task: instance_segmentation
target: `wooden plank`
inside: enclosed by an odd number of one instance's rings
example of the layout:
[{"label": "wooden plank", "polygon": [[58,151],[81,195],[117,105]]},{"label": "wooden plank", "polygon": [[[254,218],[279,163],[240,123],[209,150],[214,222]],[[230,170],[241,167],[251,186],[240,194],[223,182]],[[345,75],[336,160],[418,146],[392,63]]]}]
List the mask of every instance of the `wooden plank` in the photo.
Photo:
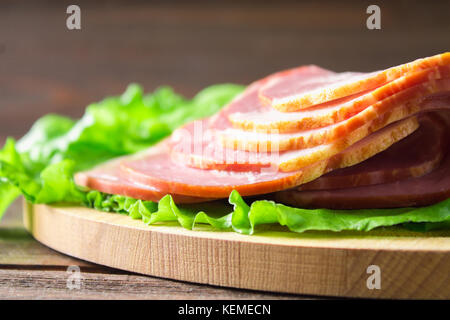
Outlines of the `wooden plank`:
[{"label": "wooden plank", "polygon": [[[450,238],[448,232],[424,234],[398,232],[392,233],[316,233],[294,234],[269,229],[252,236],[247,236],[231,232],[220,232],[206,226],[192,232],[175,225],[146,226],[142,221],[134,220],[124,215],[112,214],[79,207],[35,206],[25,205],[25,223],[36,239],[57,250],[85,260],[120,269],[166,278],[231,287],[290,293],[355,297],[412,298],[450,298]],[[370,265],[378,265],[383,274],[383,286],[381,290],[369,290],[366,285],[367,269]]]},{"label": "wooden plank", "polygon": [[[58,266],[66,266],[75,265],[87,267],[94,266],[93,264],[66,256],[52,250],[36,241],[28,235],[26,236],[31,238],[27,239],[10,238],[6,241],[3,232],[0,235],[0,268],[7,265],[36,266],[46,266],[51,267]],[[15,233],[17,232],[21,233],[26,230],[10,230]]]},{"label": "wooden plank", "polygon": [[183,299],[187,300],[196,299],[202,300],[213,299],[297,299],[301,297],[288,295],[280,295],[244,290],[230,289],[187,283],[125,273],[86,272],[85,268],[81,267],[79,290],[73,286],[74,282],[70,282],[69,276],[72,275],[64,270],[41,270],[37,269],[25,270],[21,268],[0,268],[0,298],[5,299]]}]

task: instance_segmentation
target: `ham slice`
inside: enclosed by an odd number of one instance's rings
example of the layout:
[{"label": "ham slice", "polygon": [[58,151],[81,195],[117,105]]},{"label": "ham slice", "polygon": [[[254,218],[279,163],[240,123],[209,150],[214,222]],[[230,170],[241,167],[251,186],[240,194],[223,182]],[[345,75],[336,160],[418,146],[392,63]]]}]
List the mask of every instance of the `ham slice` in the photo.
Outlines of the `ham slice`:
[{"label": "ham slice", "polygon": [[[181,141],[177,141],[171,148],[171,161],[182,163],[188,166],[201,169],[208,169],[242,171],[256,171],[269,167],[276,170],[287,172],[296,171],[315,162],[328,158],[338,153],[369,134],[367,132],[373,132],[379,129],[385,123],[379,122],[374,123],[369,123],[354,131],[353,135],[333,142],[329,144],[324,144],[305,149],[277,152],[251,152],[230,148],[224,148],[215,141],[213,136],[207,135],[204,140],[194,138],[194,142],[190,141],[190,137],[195,137],[195,125],[193,124],[185,127],[185,131],[178,132],[174,137],[180,137]],[[383,131],[387,139],[392,139],[397,141],[417,130],[418,124],[415,118],[395,124],[395,130],[387,131]]]},{"label": "ham slice", "polygon": [[444,93],[450,90],[450,79],[442,79],[426,83],[426,85],[421,85],[406,89],[368,107],[347,120],[326,127],[293,133],[267,134],[263,134],[256,132],[250,132],[233,129],[228,129],[216,132],[225,147],[249,151],[268,150],[266,151],[278,150],[282,151],[306,148],[329,143],[340,138],[349,139],[353,141],[358,140],[371,133],[371,130],[367,130],[359,137],[357,129],[371,126],[380,128],[388,124],[420,112],[423,112],[431,110],[421,104],[421,103],[427,96],[438,93]]},{"label": "ham slice", "polygon": [[334,72],[315,66],[303,66],[283,71],[277,72],[254,82],[247,87],[246,90],[236,97],[225,107],[220,112],[213,116],[208,121],[208,126],[218,130],[228,128],[232,125],[229,120],[230,115],[237,112],[242,112],[242,113],[254,111],[258,106],[262,106],[257,95],[261,87],[274,79],[290,75],[295,74],[301,77],[309,78],[327,76],[325,75],[334,74]]},{"label": "ham slice", "polygon": [[[168,193],[163,192],[151,185],[145,185],[130,181],[127,178],[120,174],[120,168],[119,166],[122,159],[116,159],[101,165],[93,169],[75,174],[75,181],[78,185],[83,186],[89,189],[96,190],[110,194],[116,194],[149,201],[158,201]],[[215,200],[207,197],[202,198],[173,194],[171,194],[176,203],[197,203]]]},{"label": "ham slice", "polygon": [[293,191],[287,190],[276,194],[273,199],[278,202],[302,208],[321,208],[342,209],[387,208],[417,206],[424,206],[433,204],[444,200],[450,197],[450,154],[447,153],[446,157],[441,166],[437,169],[428,174],[421,177],[403,180],[390,183],[348,188],[330,190],[310,191]]},{"label": "ham slice", "polygon": [[354,165],[386,149],[399,140],[406,136],[400,123],[412,120],[406,119],[387,127],[360,141],[337,155],[314,163],[300,170],[293,172],[281,172],[277,170],[262,170],[258,172],[250,171],[240,172],[221,170],[205,170],[188,167],[170,159],[170,143],[163,143],[158,146],[151,155],[146,155],[137,160],[133,158],[131,161],[124,160],[121,166],[122,172],[129,180],[139,184],[150,185],[164,192],[172,194],[179,194],[197,197],[226,198],[232,190],[236,190],[243,196],[255,195],[287,189],[313,180],[326,173],[335,169]]},{"label": "ham slice", "polygon": [[333,171],[315,180],[300,186],[296,190],[300,191],[307,190],[320,190],[350,188],[360,186],[378,184],[392,182],[413,177],[419,177],[428,173],[435,169],[440,165],[445,153],[447,145],[447,133],[448,129],[442,118],[432,112],[421,117],[420,122],[420,128],[412,134],[386,150],[365,161],[354,166]]},{"label": "ham slice", "polygon": [[[450,153],[449,149],[450,137],[450,113],[447,111],[440,114],[446,120],[445,143],[445,154],[444,159],[438,168],[423,176],[410,178],[387,183],[347,188],[342,188],[326,190],[301,190],[296,189],[277,192],[272,198],[276,201],[286,204],[306,208],[358,209],[369,208],[384,208],[418,206],[426,206],[447,199],[450,195]],[[445,101],[450,104],[450,97],[447,95],[429,100],[429,103],[440,103]],[[379,166],[388,165],[390,164],[382,162]],[[383,159],[383,155],[381,153],[379,156]]]},{"label": "ham slice", "polygon": [[[228,117],[234,128],[249,131],[265,132],[276,131],[280,133],[287,133],[313,129],[320,127],[328,126],[347,119],[373,104],[383,100],[403,90],[415,87],[417,88],[422,87],[426,90],[432,80],[446,78],[450,78],[450,66],[444,66],[440,67],[432,68],[422,70],[408,74],[373,90],[366,91],[295,112],[281,112],[273,108],[262,105],[255,93],[252,100],[247,99],[246,104],[251,103],[255,106],[252,111],[231,113]],[[301,74],[297,71],[299,78]]]},{"label": "ham slice", "polygon": [[[445,92],[450,89],[450,79],[442,79],[423,83],[411,88],[406,89],[374,104],[346,120],[327,127],[287,134],[250,132],[233,129],[226,129],[219,132],[209,128],[210,122],[206,120],[199,123],[197,132],[195,123],[191,123],[174,133],[172,158],[194,168],[243,171],[263,167],[273,166],[282,171],[295,171],[312,163],[334,155],[377,130],[391,123],[419,112],[429,111],[419,105],[429,94],[436,92]],[[247,103],[257,103],[256,90],[252,90],[249,95],[244,96]],[[430,71],[420,73],[423,79],[429,79]],[[442,75],[450,70],[446,67],[434,75]],[[215,139],[216,135],[220,138],[225,148],[221,145],[217,145]],[[391,91],[398,87],[391,86]]]},{"label": "ham slice", "polygon": [[276,109],[282,111],[295,111],[358,93],[364,91],[374,89],[398,78],[406,74],[420,70],[446,65],[450,64],[450,52],[445,53],[426,58],[420,59],[381,71],[366,74],[362,73],[336,73],[326,74],[320,77],[306,78],[296,73],[275,77],[273,78],[261,88],[259,94],[262,101]]}]

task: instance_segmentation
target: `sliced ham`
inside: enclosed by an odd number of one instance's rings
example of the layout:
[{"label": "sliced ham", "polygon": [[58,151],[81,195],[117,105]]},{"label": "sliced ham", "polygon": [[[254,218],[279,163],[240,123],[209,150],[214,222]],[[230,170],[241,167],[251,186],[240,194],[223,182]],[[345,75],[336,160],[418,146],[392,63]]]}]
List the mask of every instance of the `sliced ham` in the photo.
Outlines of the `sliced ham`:
[{"label": "sliced ham", "polygon": [[[305,208],[359,209],[368,208],[383,208],[417,206],[425,206],[442,201],[450,197],[450,113],[446,111],[440,114],[446,122],[445,143],[446,141],[444,159],[438,168],[423,176],[399,180],[394,182],[348,188],[342,188],[326,190],[303,190],[293,189],[275,193],[272,198],[276,201],[289,205]],[[446,95],[439,97],[434,97],[434,101],[429,99],[430,103],[450,103],[450,95]],[[417,146],[419,149],[423,146]]]},{"label": "sliced ham", "polygon": [[229,116],[237,112],[241,112],[244,113],[254,111],[258,106],[262,106],[258,97],[258,93],[261,87],[276,78],[283,77],[294,74],[301,77],[309,78],[327,76],[325,75],[334,74],[334,72],[315,66],[303,66],[283,71],[277,72],[254,82],[247,87],[246,90],[236,97],[225,107],[220,112],[213,116],[208,121],[208,126],[219,130],[222,129],[228,128],[232,125],[229,120]]},{"label": "sliced ham", "polygon": [[357,129],[372,126],[378,128],[420,112],[430,111],[428,107],[421,104],[427,96],[438,93],[444,93],[450,90],[450,79],[442,79],[428,82],[426,86],[417,86],[406,89],[374,104],[346,120],[326,127],[293,133],[282,133],[264,134],[256,132],[250,132],[234,129],[227,129],[216,132],[225,147],[251,151],[265,150],[270,151],[273,149],[282,151],[306,148],[329,143],[340,138],[350,139],[353,141],[363,138],[372,132],[371,130],[366,130],[364,135],[358,137],[358,133]]},{"label": "sliced ham", "polygon": [[277,193],[273,199],[278,202],[302,208],[321,208],[342,209],[387,208],[417,206],[424,206],[436,203],[444,200],[450,197],[450,154],[447,154],[445,159],[439,168],[426,175],[416,178],[411,178],[390,183],[330,190],[304,191],[288,190]]},{"label": "sliced ham", "polygon": [[276,131],[280,133],[288,133],[317,128],[327,126],[345,120],[359,111],[352,103],[354,101],[367,93],[366,92],[339,99],[297,112],[282,112],[270,107],[262,105],[255,94],[253,99],[254,107],[250,112],[238,112],[228,115],[233,128],[248,131],[254,131],[263,133]]},{"label": "sliced ham", "polygon": [[[146,155],[137,160],[133,158],[130,162],[125,160],[121,164],[122,173],[131,181],[141,184],[154,186],[163,192],[174,194],[179,194],[197,197],[207,197],[222,198],[227,197],[232,190],[236,190],[243,196],[255,195],[287,189],[313,180],[330,171],[344,167],[354,165],[388,148],[399,139],[404,137],[401,132],[397,132],[398,124],[393,124],[362,140],[337,155],[314,163],[300,170],[293,172],[283,172],[276,170],[262,170],[258,172],[250,171],[241,172],[221,170],[205,170],[187,167],[183,164],[172,160],[170,154],[170,144],[166,143],[160,144],[151,155]],[[405,122],[410,120],[406,118]],[[391,134],[383,134],[387,132]]]},{"label": "sliced ham", "polygon": [[445,123],[439,115],[431,113],[421,117],[420,124],[420,128],[412,134],[386,150],[363,162],[353,166],[333,171],[315,180],[300,186],[295,190],[320,190],[350,188],[367,185],[387,183],[413,177],[419,177],[430,172],[439,166],[448,146],[448,137],[447,133],[448,129]]},{"label": "sliced ham", "polygon": [[373,104],[383,100],[403,90],[413,87],[427,89],[433,80],[445,78],[450,78],[450,66],[442,66],[422,70],[408,74],[373,90],[365,91],[359,93],[295,112],[281,112],[273,108],[262,105],[255,93],[252,100],[248,98],[246,102],[254,104],[254,108],[249,112],[238,112],[229,114],[229,119],[234,128],[249,131],[265,132],[276,131],[280,133],[287,133],[294,132],[332,125],[347,119]]},{"label": "sliced ham", "polygon": [[374,89],[409,73],[438,66],[448,65],[450,62],[450,53],[445,53],[426,58],[420,59],[381,71],[366,74],[358,73],[341,73],[325,75],[321,77],[306,78],[294,73],[273,78],[261,88],[259,94],[262,101],[276,109],[284,112],[289,111],[295,111],[358,93],[367,90]]},{"label": "sliced ham", "polygon": [[[390,123],[406,117],[413,113],[426,110],[418,107],[421,100],[434,91],[445,91],[450,89],[450,79],[431,81],[442,76],[450,76],[450,69],[445,67],[420,71],[410,76],[409,84],[420,83],[416,86],[406,89],[406,82],[402,79],[392,82],[398,84],[394,85],[389,84],[382,92],[370,94],[370,98],[357,101],[378,101],[377,98],[388,97],[349,119],[327,127],[287,134],[250,132],[233,129],[228,129],[216,131],[210,128],[211,121],[198,122],[200,126],[191,123],[174,133],[173,137],[181,137],[181,141],[175,141],[172,153],[172,160],[181,162],[194,168],[244,171],[262,167],[274,166],[282,171],[296,171],[314,162],[333,156],[366,136]],[[236,109],[241,102],[247,109],[249,104],[259,104],[258,98],[256,94],[258,87],[257,82],[249,89],[247,94],[242,95],[230,105]],[[215,135],[222,139],[224,147],[215,142]],[[224,127],[224,116],[220,114],[214,118],[222,119],[220,127]],[[401,89],[405,89],[395,95],[388,95]],[[384,114],[377,114],[374,110],[379,112]],[[278,112],[284,115],[291,114]]]},{"label": "sliced ham", "polygon": [[[216,142],[213,136],[208,136],[204,139],[194,139],[194,142],[190,141],[190,137],[195,136],[195,132],[194,125],[187,126],[181,135],[176,134],[182,139],[172,146],[171,151],[171,160],[192,167],[202,169],[230,170],[237,171],[259,171],[263,168],[271,168],[285,172],[297,171],[313,163],[330,157],[335,155],[359,140],[368,135],[367,131],[373,132],[379,129],[383,124],[378,122],[373,125],[370,123],[354,131],[353,137],[347,137],[329,144],[323,144],[308,148],[297,150],[277,152],[251,152],[230,148],[224,148]],[[404,121],[400,121],[392,125],[390,129],[380,132],[380,135],[385,135],[386,140],[390,139],[397,141],[414,132],[418,127],[418,123],[416,118],[411,118]]]},{"label": "sliced ham", "polygon": [[320,208],[343,209],[387,208],[417,206],[424,206],[433,204],[444,200],[450,197],[450,154],[447,154],[445,159],[439,168],[426,175],[416,178],[412,178],[389,183],[357,187],[328,190],[304,191],[288,190],[277,193],[273,199],[278,202],[302,208]]},{"label": "sliced ham", "polygon": [[[444,152],[448,147],[450,121],[444,116],[446,131],[435,115],[425,115],[433,110],[450,110],[450,52],[372,73],[337,73],[314,66],[301,67],[276,73],[253,83],[220,112],[212,117],[188,124],[174,132],[173,136],[142,154],[122,158],[76,176],[77,183],[100,191],[156,201],[166,194],[174,195],[176,202],[195,202],[228,197],[232,190],[237,190],[242,196],[269,195],[279,201],[300,206],[359,207],[379,207],[429,203],[448,197],[448,156]],[[410,146],[423,144],[420,154]],[[421,118],[422,128],[415,134]],[[447,177],[437,181],[439,176],[436,172]],[[421,183],[428,186],[424,191]]]},{"label": "sliced ham", "polygon": [[[97,190],[105,193],[121,195],[143,200],[152,201],[158,201],[168,193],[166,193],[151,185],[145,185],[130,181],[127,178],[120,174],[120,168],[119,166],[121,161],[115,160],[101,165],[91,170],[78,173],[75,176],[75,182],[79,185],[93,190]],[[173,194],[171,194],[176,203],[197,203],[215,200],[207,197],[202,198]]]}]

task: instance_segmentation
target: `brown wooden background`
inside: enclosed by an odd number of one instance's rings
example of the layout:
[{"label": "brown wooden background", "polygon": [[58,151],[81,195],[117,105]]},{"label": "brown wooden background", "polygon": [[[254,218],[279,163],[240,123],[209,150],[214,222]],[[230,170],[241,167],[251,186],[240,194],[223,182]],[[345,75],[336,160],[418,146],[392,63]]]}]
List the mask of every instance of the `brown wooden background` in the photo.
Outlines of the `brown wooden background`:
[{"label": "brown wooden background", "polygon": [[[184,94],[190,96],[207,85],[222,82],[247,83],[273,71],[294,66],[313,63],[339,71],[350,70],[368,71],[383,68],[421,57],[450,50],[450,1],[217,1],[17,1],[0,1],[0,144],[7,135],[19,138],[38,117],[46,113],[53,112],[80,117],[86,105],[107,95],[120,93],[131,82],[139,82],[149,91],[163,84],[171,85]],[[69,31],[66,27],[66,7],[73,3],[79,4],[82,12],[82,31]],[[368,30],[366,26],[366,7],[373,3],[379,4],[382,12],[382,30]]]}]

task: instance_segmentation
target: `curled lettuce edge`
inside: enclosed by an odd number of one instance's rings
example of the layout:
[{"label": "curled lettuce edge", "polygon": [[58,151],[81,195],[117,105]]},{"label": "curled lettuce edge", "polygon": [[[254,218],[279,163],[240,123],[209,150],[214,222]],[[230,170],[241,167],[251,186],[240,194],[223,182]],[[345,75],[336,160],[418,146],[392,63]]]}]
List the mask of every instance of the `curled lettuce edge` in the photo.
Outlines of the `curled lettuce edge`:
[{"label": "curled lettuce edge", "polygon": [[148,94],[144,94],[142,87],[137,84],[130,84],[122,95],[110,97],[89,105],[80,119],[74,120],[67,117],[48,113],[36,121],[28,132],[16,143],[14,139],[8,138],[4,146],[0,150],[0,219],[15,199],[21,194],[31,203],[44,203],[63,202],[80,203],[84,201],[85,194],[76,187],[73,181],[73,172],[85,170],[112,158],[137,152],[153,145],[170,134],[176,128],[187,122],[214,114],[238,94],[244,90],[244,86],[235,84],[217,84],[205,88],[191,99],[187,99],[169,87],[163,86]]},{"label": "curled lettuce edge", "polygon": [[439,229],[450,229],[450,199],[441,202],[428,207],[385,209],[344,210],[318,209],[300,209],[287,206],[266,200],[255,201],[249,206],[237,191],[231,191],[228,201],[231,206],[222,205],[221,211],[229,210],[229,212],[216,217],[214,210],[218,204],[207,203],[192,205],[176,205],[171,196],[167,195],[161,199],[159,203],[134,199],[125,196],[104,194],[98,191],[91,191],[87,193],[85,206],[103,211],[126,214],[135,219],[140,219],[147,224],[170,222],[178,222],[182,227],[191,230],[198,224],[207,224],[219,230],[232,230],[239,233],[249,235],[254,234],[256,226],[266,224],[277,224],[287,227],[290,231],[300,233],[307,231],[369,231],[380,227],[401,226],[414,231],[427,231]]}]

